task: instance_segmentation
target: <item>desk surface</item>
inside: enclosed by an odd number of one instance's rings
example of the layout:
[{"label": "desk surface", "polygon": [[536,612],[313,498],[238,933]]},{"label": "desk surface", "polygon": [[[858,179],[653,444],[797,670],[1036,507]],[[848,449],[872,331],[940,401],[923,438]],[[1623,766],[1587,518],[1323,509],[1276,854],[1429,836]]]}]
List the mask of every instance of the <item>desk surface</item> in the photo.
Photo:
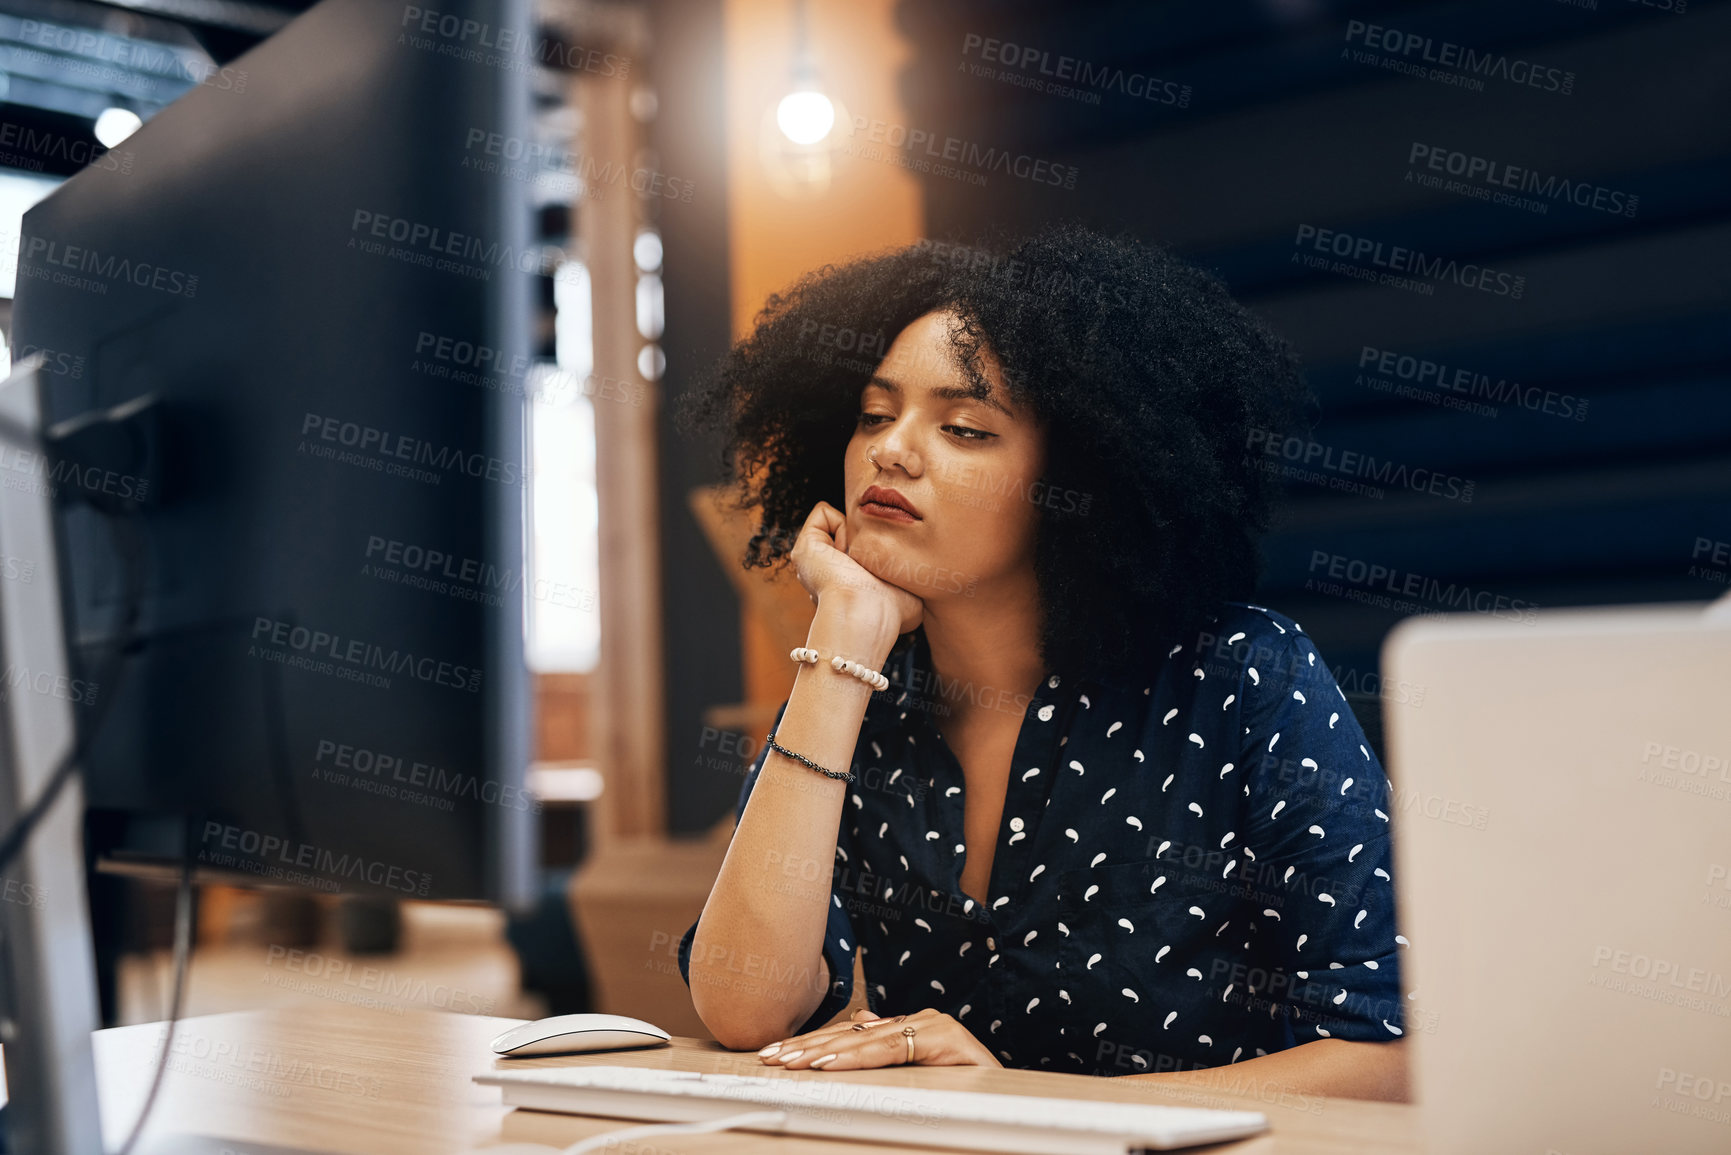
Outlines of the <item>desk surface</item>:
[{"label": "desk surface", "polygon": [[[632,1122],[506,1109],[497,1088],[473,1084],[470,1076],[495,1070],[594,1063],[750,1074],[769,1072],[753,1055],[727,1052],[713,1044],[678,1038],[671,1047],[530,1060],[500,1061],[487,1047],[492,1037],[518,1020],[431,1011],[389,1012],[335,1005],[198,1017],[182,1021],[145,1140],[159,1143],[176,1133],[350,1155],[438,1155],[478,1152],[513,1142],[566,1146],[590,1135],[636,1125]],[[919,1067],[831,1073],[822,1077],[839,1080],[1131,1102],[1258,1110],[1268,1116],[1272,1130],[1252,1139],[1209,1147],[1207,1151],[1262,1155],[1419,1153],[1417,1109],[1407,1105],[1286,1095],[1242,1083],[1234,1090],[1166,1088],[1112,1078],[961,1067]],[[112,1149],[129,1129],[147,1091],[163,1026],[148,1024],[97,1032],[95,1047],[106,1135]],[[671,1155],[677,1153],[824,1155],[863,1150],[905,1153],[932,1149],[734,1133],[664,1136],[619,1147],[627,1155]]]}]

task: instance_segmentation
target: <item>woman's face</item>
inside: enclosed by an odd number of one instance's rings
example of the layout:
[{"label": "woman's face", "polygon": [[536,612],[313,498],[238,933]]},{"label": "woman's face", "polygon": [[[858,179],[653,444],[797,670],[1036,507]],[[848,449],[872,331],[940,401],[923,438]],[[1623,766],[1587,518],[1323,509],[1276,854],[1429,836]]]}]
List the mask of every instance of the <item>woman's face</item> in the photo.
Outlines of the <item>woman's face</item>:
[{"label": "woman's face", "polygon": [[1039,511],[1037,482],[1044,465],[1045,433],[1030,413],[1012,403],[996,358],[983,349],[980,367],[992,390],[987,401],[966,395],[967,379],[955,359],[949,337],[956,316],[936,311],[920,318],[899,333],[871,381],[861,390],[859,422],[848,446],[845,471],[848,554],[875,575],[931,603],[991,589],[1005,577],[1032,568]]}]

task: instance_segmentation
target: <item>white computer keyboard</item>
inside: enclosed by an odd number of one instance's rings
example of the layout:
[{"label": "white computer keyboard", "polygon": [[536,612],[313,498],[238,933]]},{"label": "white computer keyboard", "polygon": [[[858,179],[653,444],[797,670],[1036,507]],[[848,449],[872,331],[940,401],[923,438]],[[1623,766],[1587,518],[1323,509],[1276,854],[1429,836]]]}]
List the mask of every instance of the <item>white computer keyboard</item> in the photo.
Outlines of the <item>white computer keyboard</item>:
[{"label": "white computer keyboard", "polygon": [[848,1081],[826,1074],[759,1077],[597,1065],[496,1072],[475,1077],[475,1082],[502,1087],[505,1105],[556,1112],[662,1122],[697,1122],[754,1110],[784,1110],[784,1120],[753,1123],[741,1129],[823,1137],[1038,1155],[1120,1155],[1145,1149],[1163,1150],[1250,1136],[1268,1127],[1262,1113],[899,1087]]}]

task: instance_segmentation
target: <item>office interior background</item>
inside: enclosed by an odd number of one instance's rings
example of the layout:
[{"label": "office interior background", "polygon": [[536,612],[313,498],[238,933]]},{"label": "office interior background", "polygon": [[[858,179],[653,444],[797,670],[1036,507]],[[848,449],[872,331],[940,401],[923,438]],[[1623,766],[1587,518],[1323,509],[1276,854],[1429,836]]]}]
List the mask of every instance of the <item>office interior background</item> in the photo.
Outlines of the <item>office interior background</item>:
[{"label": "office interior background", "polygon": [[[1424,687],[1383,684],[1376,654],[1393,623],[1417,613],[1519,614],[1523,608],[1712,600],[1731,578],[1731,6],[1717,2],[1225,0],[1061,4],[975,0],[538,0],[532,140],[476,140],[459,163],[510,172],[547,255],[534,285],[537,374],[576,386],[537,391],[532,404],[528,651],[535,677],[536,761],[529,780],[541,805],[541,900],[525,909],[354,900],[263,889],[204,887],[186,1014],[322,1000],[526,1017],[592,1009],[642,1016],[679,1035],[703,1036],[673,954],[719,867],[742,778],[790,685],[812,606],[789,574],[746,573],[736,562],[750,529],[716,502],[717,449],[674,430],[670,414],[775,291],[818,265],[921,241],[954,245],[1063,218],[1161,243],[1215,272],[1299,350],[1321,408],[1309,442],[1245,447],[1285,480],[1285,509],[1266,541],[1259,600],[1301,621],[1364,716],[1422,707]],[[0,328],[7,329],[22,212],[87,163],[127,169],[129,132],[290,22],[306,4],[250,0],[0,0]],[[172,888],[124,880],[112,1024],[164,1018]],[[1444,42],[1502,63],[1475,73],[1433,60]],[[1424,255],[1416,271],[1378,282],[1396,249]],[[406,27],[440,5],[400,5]],[[846,356],[858,334],[822,335]]]}]

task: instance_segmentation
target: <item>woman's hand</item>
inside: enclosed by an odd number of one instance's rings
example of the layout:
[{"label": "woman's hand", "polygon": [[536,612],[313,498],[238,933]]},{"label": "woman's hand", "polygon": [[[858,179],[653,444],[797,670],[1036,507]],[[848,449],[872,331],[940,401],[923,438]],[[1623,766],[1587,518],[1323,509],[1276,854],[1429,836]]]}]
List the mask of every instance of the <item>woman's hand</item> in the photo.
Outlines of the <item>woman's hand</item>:
[{"label": "woman's hand", "polygon": [[839,1024],[774,1043],[757,1053],[765,1064],[794,1069],[844,1070],[906,1065],[908,1049],[903,1027],[914,1027],[914,1065],[966,1065],[1001,1067],[1001,1063],[964,1027],[950,1015],[927,1008],[908,1015],[882,1019],[864,1008],[854,1011],[851,1023]]},{"label": "woman's hand", "polygon": [[791,554],[797,578],[816,604],[822,605],[825,596],[843,600],[851,611],[878,612],[884,621],[898,626],[896,634],[910,633],[922,621],[924,605],[919,597],[874,575],[848,554],[848,531],[844,515],[829,503],[819,501],[797,535]]}]

